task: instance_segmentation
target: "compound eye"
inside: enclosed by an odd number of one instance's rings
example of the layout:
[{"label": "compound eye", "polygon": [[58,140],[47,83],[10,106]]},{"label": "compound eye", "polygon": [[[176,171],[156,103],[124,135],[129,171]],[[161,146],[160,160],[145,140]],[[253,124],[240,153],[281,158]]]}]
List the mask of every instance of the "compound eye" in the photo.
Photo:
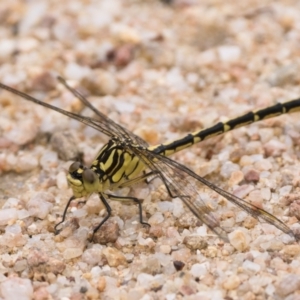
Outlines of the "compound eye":
[{"label": "compound eye", "polygon": [[77,171],[81,166],[82,165],[78,162],[75,162],[71,164],[69,168],[69,173],[73,173]]},{"label": "compound eye", "polygon": [[98,182],[98,178],[94,171],[91,170],[91,169],[88,169],[84,170],[82,174],[82,179],[83,177],[84,182],[90,185],[94,184],[97,180]]}]

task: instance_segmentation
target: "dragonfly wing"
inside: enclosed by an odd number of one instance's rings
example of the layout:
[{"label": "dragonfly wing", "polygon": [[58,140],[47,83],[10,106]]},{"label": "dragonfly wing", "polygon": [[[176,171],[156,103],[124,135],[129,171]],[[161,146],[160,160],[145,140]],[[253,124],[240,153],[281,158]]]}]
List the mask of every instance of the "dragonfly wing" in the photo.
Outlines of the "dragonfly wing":
[{"label": "dragonfly wing", "polygon": [[173,197],[179,197],[199,219],[209,227],[215,233],[225,240],[227,240],[227,235],[226,231],[219,223],[213,215],[212,210],[201,197],[200,191],[204,189],[202,188],[205,186],[214,191],[247,212],[256,219],[262,219],[268,223],[275,226],[283,232],[290,235],[295,238],[293,231],[285,224],[273,215],[262,209],[222,189],[198,175],[183,165],[167,157],[156,154],[147,149],[142,150],[134,149],[136,155],[138,155],[145,164],[152,170],[157,172],[163,181],[169,193]]}]

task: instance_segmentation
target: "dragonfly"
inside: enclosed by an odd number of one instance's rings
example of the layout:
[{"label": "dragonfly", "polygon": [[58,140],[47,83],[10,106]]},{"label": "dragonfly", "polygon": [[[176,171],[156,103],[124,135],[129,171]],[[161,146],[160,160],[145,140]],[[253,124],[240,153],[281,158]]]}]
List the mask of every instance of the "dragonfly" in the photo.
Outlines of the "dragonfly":
[{"label": "dragonfly", "polygon": [[92,240],[94,235],[109,218],[112,214],[112,210],[108,200],[124,202],[131,201],[138,205],[140,224],[150,226],[143,218],[142,204],[143,200],[133,197],[116,195],[112,192],[158,176],[162,181],[170,198],[180,198],[193,214],[212,231],[219,237],[225,241],[229,241],[227,231],[216,218],[211,208],[201,197],[200,190],[205,186],[220,195],[258,220],[262,220],[276,227],[285,233],[297,239],[292,230],[283,222],[265,210],[250,203],[221,188],[204,178],[200,176],[184,165],[170,158],[170,155],[210,138],[243,126],[262,120],[288,113],[300,111],[300,98],[283,103],[278,103],[263,109],[249,112],[226,122],[221,122],[202,130],[190,133],[179,139],[169,142],[151,146],[143,139],[106,116],[93,106],[80,92],[69,85],[66,80],[59,76],[58,81],[62,84],[87,107],[95,113],[96,119],[64,110],[37,99],[0,82],[0,88],[8,91],[24,99],[53,110],[93,128],[103,133],[109,137],[109,141],[101,148],[91,165],[87,167],[79,162],[74,162],[70,165],[67,176],[68,182],[72,189],[73,194],[66,205],[60,222],[55,225],[55,231],[58,235],[60,231],[59,227],[65,222],[69,206],[73,200],[84,197],[89,197],[92,193],[97,193],[105,208],[107,213],[100,223],[93,230]]}]

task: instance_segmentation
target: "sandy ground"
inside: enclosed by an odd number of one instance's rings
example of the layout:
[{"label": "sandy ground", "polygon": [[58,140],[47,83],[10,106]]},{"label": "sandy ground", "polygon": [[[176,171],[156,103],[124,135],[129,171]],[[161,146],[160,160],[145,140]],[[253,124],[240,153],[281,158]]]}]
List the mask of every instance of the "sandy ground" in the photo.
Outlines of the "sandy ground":
[{"label": "sandy ground", "polygon": [[[0,299],[167,299],[300,299],[300,246],[293,238],[269,224],[258,221],[206,188],[199,190],[199,195],[208,202],[220,223],[228,232],[229,242],[223,241],[192,215],[179,199],[170,199],[161,181],[157,179],[118,191],[118,195],[129,195],[144,199],[143,208],[145,220],[152,225],[150,229],[139,225],[137,206],[112,202],[113,215],[91,243],[88,239],[92,230],[105,216],[105,211],[97,196],[93,195],[84,203],[78,201],[72,204],[60,235],[54,235],[54,225],[60,221],[65,206],[72,193],[65,179],[72,160],[81,158],[88,166],[108,139],[102,134],[62,115],[26,101],[7,92],[0,91],[0,231]],[[83,0],[61,1],[24,1],[2,0],[0,8],[0,81],[63,109],[90,116],[94,115],[86,108],[55,79],[59,74],[82,92],[99,110],[153,145],[161,143],[253,110],[300,97],[300,1],[220,1],[216,0],[132,1],[128,0],[94,1]],[[299,233],[300,204],[299,187],[300,183],[299,112],[256,123],[208,140],[175,154],[173,158],[220,187],[266,210],[281,220],[295,232]]]}]

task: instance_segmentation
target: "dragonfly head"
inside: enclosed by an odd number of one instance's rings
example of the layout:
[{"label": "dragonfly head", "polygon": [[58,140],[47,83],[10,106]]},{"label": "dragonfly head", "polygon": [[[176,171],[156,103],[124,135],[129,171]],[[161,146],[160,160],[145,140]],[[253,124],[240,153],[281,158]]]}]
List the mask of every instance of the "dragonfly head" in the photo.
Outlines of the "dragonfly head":
[{"label": "dragonfly head", "polygon": [[69,172],[67,176],[67,179],[73,191],[74,197],[78,198],[89,195],[94,192],[98,192],[99,188],[99,184],[100,184],[98,175],[92,169],[85,167],[80,163],[79,162],[75,162],[71,164],[69,168]]}]

